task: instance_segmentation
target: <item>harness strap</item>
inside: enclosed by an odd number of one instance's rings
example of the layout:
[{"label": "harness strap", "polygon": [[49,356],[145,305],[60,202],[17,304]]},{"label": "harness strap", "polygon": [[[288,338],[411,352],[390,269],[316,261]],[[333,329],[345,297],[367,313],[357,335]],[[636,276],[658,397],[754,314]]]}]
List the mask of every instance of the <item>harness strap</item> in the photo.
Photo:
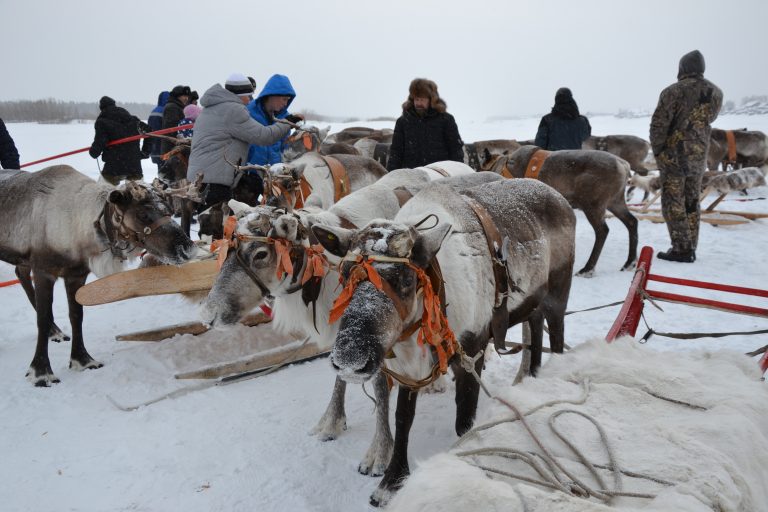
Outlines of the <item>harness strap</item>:
[{"label": "harness strap", "polygon": [[538,177],[544,162],[552,152],[540,149],[533,153],[528,163],[525,174],[525,178],[538,179]]},{"label": "harness strap", "polygon": [[509,156],[499,156],[491,169],[498,174],[507,179],[513,179],[514,177],[509,170],[507,165],[509,161]]},{"label": "harness strap", "polygon": [[500,258],[500,253],[503,243],[499,232],[488,211],[476,200],[467,196],[462,196],[475,213],[483,229],[491,258],[495,284],[495,297],[491,320],[491,332],[496,350],[500,353],[506,352],[505,337],[508,326],[507,293],[509,288],[506,265]]},{"label": "harness strap", "polygon": [[735,135],[733,130],[726,130],[725,132],[727,144],[728,154],[728,162],[735,165],[737,155]]},{"label": "harness strap", "polygon": [[335,157],[329,156],[318,155],[326,164],[329,168],[333,178],[334,186],[334,202],[337,202],[351,192],[348,173],[342,163],[337,159]]},{"label": "harness strap", "polygon": [[434,164],[430,164],[426,167],[440,174],[445,177],[450,177],[450,175],[446,170],[436,166]]},{"label": "harness strap", "polygon": [[397,188],[392,191],[396,197],[398,201],[399,206],[401,207],[413,197],[413,195],[407,189],[400,187]]}]

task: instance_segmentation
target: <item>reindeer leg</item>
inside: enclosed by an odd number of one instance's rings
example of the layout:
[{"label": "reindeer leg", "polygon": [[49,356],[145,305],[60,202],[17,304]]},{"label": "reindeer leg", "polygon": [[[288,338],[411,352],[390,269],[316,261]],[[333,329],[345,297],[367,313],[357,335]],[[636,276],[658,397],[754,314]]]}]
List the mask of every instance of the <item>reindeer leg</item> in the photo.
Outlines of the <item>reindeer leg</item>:
[{"label": "reindeer leg", "polygon": [[87,351],[84,345],[82,329],[83,313],[83,306],[75,300],[75,295],[78,289],[84,285],[87,277],[87,274],[81,276],[65,277],[65,286],[67,294],[70,321],[72,329],[72,343],[70,361],[69,367],[75,370],[92,369],[101,368],[103,364],[93,359]]},{"label": "reindeer leg", "polygon": [[403,484],[410,472],[408,462],[407,453],[409,434],[415,414],[418,393],[410,389],[399,386],[396,414],[394,450],[390,461],[381,482],[370,498],[370,504],[376,507],[386,505],[395,493]]},{"label": "reindeer leg", "polygon": [[[476,412],[480,386],[475,376],[465,371],[460,365],[458,359],[453,359],[452,366],[455,377],[455,385],[456,389],[455,402],[457,407],[455,425],[456,433],[460,436],[467,432],[472,426]],[[471,357],[484,350],[487,340],[483,342],[480,337],[467,333],[462,333],[460,341],[466,354]],[[480,377],[484,364],[484,360],[481,356],[475,363],[475,371]]]},{"label": "reindeer leg", "polygon": [[638,221],[629,210],[623,201],[616,201],[616,203],[608,206],[608,210],[624,224],[628,231],[629,237],[629,250],[627,260],[620,270],[627,270],[633,268],[637,258],[638,232]]},{"label": "reindeer leg", "polygon": [[371,444],[363,460],[358,467],[359,473],[373,476],[381,476],[384,472],[392,457],[393,441],[389,423],[389,389],[386,377],[380,371],[373,379],[374,392],[376,400],[376,431]]},{"label": "reindeer leg", "polygon": [[541,311],[537,309],[528,317],[528,323],[530,330],[530,350],[531,354],[530,369],[530,375],[535,377],[541,365],[542,357],[544,316]]},{"label": "reindeer leg", "polygon": [[60,382],[51,369],[48,353],[48,337],[53,321],[52,305],[53,301],[53,290],[56,277],[42,271],[34,270],[34,289],[35,307],[37,314],[37,324],[38,330],[36,350],[26,377],[38,387],[50,387],[51,384]]},{"label": "reindeer leg", "polygon": [[[35,294],[31,274],[31,268],[26,266],[15,266],[15,273],[33,308],[35,307]],[[48,337],[49,341],[59,343],[63,341],[70,341],[70,337],[66,334],[62,332],[60,328],[53,321]]]},{"label": "reindeer leg", "polygon": [[588,221],[595,231],[595,242],[593,248],[586,264],[583,268],[576,273],[577,276],[586,277],[592,277],[593,272],[609,232],[609,228],[604,218],[605,213],[605,209],[593,207],[583,209]]},{"label": "reindeer leg", "polygon": [[318,435],[321,441],[327,441],[336,439],[346,427],[346,419],[344,407],[344,399],[346,386],[346,382],[337,376],[335,382],[331,399],[327,407],[325,412],[317,424],[310,432],[311,434]]},{"label": "reindeer leg", "polygon": [[193,205],[192,201],[184,199],[182,200],[181,217],[181,227],[184,233],[189,237],[190,235],[190,231]]}]

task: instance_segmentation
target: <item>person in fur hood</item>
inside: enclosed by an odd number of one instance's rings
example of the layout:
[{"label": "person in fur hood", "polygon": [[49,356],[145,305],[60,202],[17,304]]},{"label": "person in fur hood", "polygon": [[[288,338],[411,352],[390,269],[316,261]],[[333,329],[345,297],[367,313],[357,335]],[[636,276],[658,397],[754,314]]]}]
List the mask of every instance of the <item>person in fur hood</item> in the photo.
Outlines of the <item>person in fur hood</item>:
[{"label": "person in fur hood", "polygon": [[403,168],[413,168],[444,160],[464,161],[463,142],[453,116],[446,112],[446,103],[439,95],[436,83],[428,79],[416,78],[410,83],[408,99],[402,105],[403,113],[396,122],[387,167],[388,171]]}]

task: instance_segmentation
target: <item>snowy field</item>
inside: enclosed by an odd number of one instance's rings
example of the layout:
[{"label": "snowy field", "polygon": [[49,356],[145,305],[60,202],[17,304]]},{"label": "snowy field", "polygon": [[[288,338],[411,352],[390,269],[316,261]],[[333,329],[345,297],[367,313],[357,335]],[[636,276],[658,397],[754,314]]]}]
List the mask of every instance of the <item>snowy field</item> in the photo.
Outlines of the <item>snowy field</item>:
[{"label": "snowy field", "polygon": [[[308,434],[326,407],[334,379],[327,360],[314,361],[253,380],[201,390],[129,412],[116,409],[107,397],[128,406],[201,382],[174,380],[176,373],[246,356],[264,347],[259,327],[181,336],[159,343],[117,342],[115,335],[197,319],[197,307],[175,296],[151,297],[86,308],[84,330],[87,350],[106,366],[81,373],[68,370],[69,343],[50,344],[51,365],[61,383],[49,389],[36,389],[23,378],[35,349],[35,314],[19,285],[0,289],[0,384],[0,511],[363,511],[380,479],[359,475],[356,470],[374,431],[373,404],[357,387],[347,389],[347,431],[337,440],[323,443]],[[525,410],[546,401],[579,396],[578,382],[588,379],[595,383],[591,414],[598,415],[625,468],[651,471],[658,477],[687,483],[650,501],[624,498],[618,504],[622,510],[725,510],[765,510],[768,505],[768,396],[754,360],[739,355],[767,344],[766,335],[687,341],[654,337],[644,346],[623,340],[613,348],[600,343],[618,313],[618,306],[569,316],[566,320],[566,343],[579,349],[545,365],[541,379],[510,388],[520,357],[489,356],[484,378],[492,393],[507,397]],[[535,487],[490,480],[453,456],[439,455],[456,442],[452,385],[445,394],[421,396],[410,438],[412,484],[405,488],[395,509],[428,510],[415,483],[431,486],[437,498],[430,506],[442,510],[601,510],[595,502],[576,504]],[[768,289],[768,268],[765,261],[768,219],[735,226],[702,225],[696,264],[689,265],[653,260],[654,273]],[[624,299],[633,274],[618,271],[627,255],[627,232],[616,219],[609,219],[610,233],[593,279],[574,278],[568,310],[578,310]],[[670,332],[744,331],[766,329],[767,320],[662,303],[663,313],[646,304],[646,322],[656,330]],[[92,124],[52,125],[8,124],[24,163],[90,145],[93,135]],[[492,122],[458,122],[465,142],[496,138],[533,139],[538,118]],[[594,135],[633,134],[648,139],[649,118],[621,119],[606,116],[590,118]],[[768,188],[762,186],[745,197],[733,194],[720,204],[722,209],[768,212]],[[640,221],[640,243],[663,251],[670,245],[665,225]],[[585,263],[595,236],[581,212],[577,212],[577,267]],[[768,130],[768,116],[726,116],[715,122],[716,127]],[[767,300],[712,292],[683,290],[655,283],[652,287],[768,308]],[[91,177],[98,177],[97,164],[85,152],[53,162],[69,164]],[[481,395],[477,423],[510,414],[507,409]],[[69,333],[64,286],[57,283],[53,315],[60,326]],[[660,409],[643,389],[707,408],[706,413],[668,404]],[[520,443],[522,430],[503,430],[489,436],[497,443]],[[14,278],[12,267],[0,262],[0,282]],[[145,180],[154,177],[154,165],[144,160]],[[519,340],[520,327],[509,331],[508,339]],[[605,462],[602,452],[592,450],[594,459]],[[391,128],[391,123],[354,123]],[[626,394],[610,394],[621,387]],[[545,423],[545,415],[531,422]]]}]

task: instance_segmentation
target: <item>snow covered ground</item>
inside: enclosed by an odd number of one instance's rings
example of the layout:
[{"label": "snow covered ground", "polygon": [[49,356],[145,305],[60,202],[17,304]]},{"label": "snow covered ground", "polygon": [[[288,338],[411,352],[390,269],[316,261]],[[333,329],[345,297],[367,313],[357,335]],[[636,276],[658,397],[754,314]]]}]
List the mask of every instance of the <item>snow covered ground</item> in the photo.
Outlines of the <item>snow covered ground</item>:
[{"label": "snow covered ground", "polygon": [[[84,328],[87,350],[106,365],[102,369],[79,373],[68,370],[69,343],[50,344],[51,364],[61,383],[49,389],[35,389],[23,378],[34,351],[35,315],[19,286],[0,288],[0,382],[4,390],[0,403],[0,510],[154,511],[158,510],[211,511],[364,511],[378,480],[355,472],[374,430],[373,403],[356,387],[347,392],[347,431],[336,441],[322,443],[307,433],[325,410],[334,378],[326,360],[319,360],[246,382],[200,390],[127,413],[116,409],[106,397],[128,406],[201,381],[179,381],[174,374],[217,362],[235,360],[269,345],[259,337],[263,327],[179,337],[159,343],[117,342],[115,335],[196,319],[196,306],[176,296],[151,297],[86,308]],[[656,474],[674,480],[670,468],[680,469],[693,489],[689,495],[708,495],[700,488],[712,484],[724,510],[755,510],[768,506],[768,428],[757,418],[768,416],[765,382],[760,382],[755,361],[736,355],[766,345],[765,335],[684,341],[653,337],[646,346],[624,345],[612,350],[593,340],[606,334],[619,308],[614,307],[567,317],[566,342],[581,349],[558,359],[542,372],[542,380],[509,387],[520,358],[491,356],[484,377],[492,392],[514,400],[524,409],[555,398],[572,398],[579,388],[567,381],[588,376],[596,385],[597,409],[626,469],[657,469]],[[754,287],[768,288],[765,256],[767,219],[734,226],[702,225],[697,263],[689,265],[653,260],[655,273]],[[569,309],[576,310],[624,299],[632,274],[618,271],[627,256],[627,232],[616,219],[609,219],[610,233],[593,279],[574,278]],[[451,387],[446,394],[421,396],[410,442],[411,469],[455,443],[453,395]],[[646,322],[657,330],[670,332],[745,331],[765,328],[767,320],[663,303],[663,312],[646,305]],[[11,124],[7,125],[25,162],[90,145],[93,133],[92,124],[53,125]],[[466,142],[495,138],[529,139],[535,135],[538,118],[490,122],[458,122]],[[533,500],[541,491],[530,487],[518,492],[505,483],[486,483],[474,472],[469,485],[479,497],[474,508],[485,511],[501,503],[523,510],[514,500]],[[668,396],[710,408],[700,429],[698,417],[686,407],[666,405],[662,412],[646,409],[655,422],[635,436],[646,417],[633,411],[639,393],[632,390],[644,384]],[[627,133],[647,138],[649,118],[621,119],[606,116],[590,118],[595,135]],[[652,505],[638,499],[619,503],[649,510],[709,510],[707,499],[682,501],[679,494],[666,492]],[[750,190],[749,200],[734,194],[721,203],[723,209],[768,212],[768,187]],[[640,222],[640,244],[663,250],[670,246],[665,225]],[[715,123],[720,127],[768,130],[768,116],[724,116]],[[584,264],[593,243],[593,231],[578,211],[576,265]],[[766,307],[767,300],[677,288],[679,292]],[[95,178],[98,166],[85,152],[60,160]],[[54,313],[57,323],[69,332],[64,286],[57,283]],[[510,412],[482,396],[477,417],[481,423]],[[553,497],[551,508],[540,504],[535,510],[577,510]],[[630,390],[624,399],[612,398],[603,391],[610,387]],[[14,278],[12,266],[0,263],[0,282]],[[444,464],[457,466],[447,479],[467,474],[467,467],[453,461]],[[694,462],[706,450],[712,456],[710,465]],[[145,160],[145,179],[154,177],[154,166]],[[520,339],[520,327],[511,329],[508,339]],[[714,478],[727,468],[733,478]],[[590,370],[585,358],[606,372]],[[391,123],[355,123],[390,128]],[[449,455],[428,462],[432,469]],[[515,436],[504,431],[499,438],[508,441]],[[655,289],[675,289],[656,283]]]}]

